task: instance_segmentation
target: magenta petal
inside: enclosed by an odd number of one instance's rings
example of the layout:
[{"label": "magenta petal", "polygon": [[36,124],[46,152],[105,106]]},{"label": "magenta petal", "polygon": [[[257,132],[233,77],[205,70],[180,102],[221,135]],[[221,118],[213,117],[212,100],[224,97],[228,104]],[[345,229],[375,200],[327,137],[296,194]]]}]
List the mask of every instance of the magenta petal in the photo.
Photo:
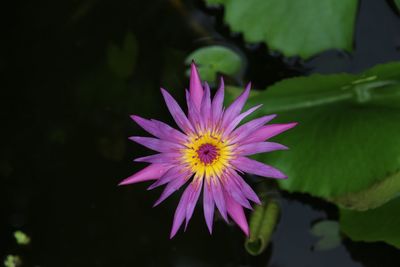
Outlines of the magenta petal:
[{"label": "magenta petal", "polygon": [[216,177],[211,177],[210,179],[212,184],[211,187],[212,195],[216,205],[221,215],[224,219],[226,221],[228,221],[227,216],[226,206],[224,197],[222,187],[218,178]]},{"label": "magenta petal", "polygon": [[277,169],[274,168],[270,166],[254,160],[244,157],[238,157],[231,162],[236,168],[244,172],[253,174],[261,176],[274,178],[281,179],[287,178],[287,176]]},{"label": "magenta petal", "polygon": [[[191,191],[189,195],[186,210],[186,216],[185,231],[192,216],[200,194],[202,186],[203,179],[202,178],[200,179],[194,179],[192,183],[188,186],[191,187],[190,191]],[[186,189],[189,190],[189,189],[190,188]]]},{"label": "magenta petal", "polygon": [[214,203],[211,190],[211,185],[210,183],[206,181],[204,184],[203,197],[203,207],[205,220],[210,234],[212,233],[213,220],[214,212]]},{"label": "magenta petal", "polygon": [[245,89],[242,93],[242,94],[237,97],[232,104],[228,107],[224,113],[222,124],[223,127],[225,127],[239,114],[243,107],[249,95],[251,84],[249,83]]},{"label": "magenta petal", "polygon": [[188,202],[189,193],[188,189],[186,189],[183,194],[178,205],[174,215],[173,224],[170,235],[170,239],[172,239],[176,234],[182,224],[184,219],[186,215],[186,209]]},{"label": "magenta petal", "polygon": [[156,137],[158,137],[161,139],[170,141],[174,142],[178,142],[181,143],[186,141],[188,137],[181,132],[173,128],[167,124],[163,122],[156,120],[152,119],[151,121],[157,128],[158,129]]},{"label": "magenta petal", "polygon": [[249,236],[249,229],[246,217],[245,216],[242,206],[230,197],[226,195],[225,197],[226,201],[227,209],[230,216],[242,230],[245,234],[247,236]]},{"label": "magenta petal", "polygon": [[164,140],[175,142],[179,142],[181,143],[185,141],[186,141],[186,136],[182,133],[163,122],[157,120],[151,119],[153,120],[148,120],[140,117],[136,115],[132,115],[131,118],[140,126],[145,130],[154,136]]},{"label": "magenta petal", "polygon": [[223,110],[224,92],[224,81],[222,77],[221,76],[220,82],[220,86],[213,98],[211,106],[212,114],[212,119],[214,126],[216,126],[222,115]]},{"label": "magenta petal", "polygon": [[237,202],[242,206],[249,209],[253,209],[252,208],[249,202],[233,179],[233,178],[228,176],[227,178],[226,176],[223,182],[224,184],[224,188],[227,194],[228,194]]},{"label": "magenta petal", "polygon": [[183,174],[179,176],[178,176],[173,180],[169,183],[167,185],[159,198],[155,203],[153,206],[154,207],[158,205],[171,195],[171,194],[180,189],[181,186],[186,183],[186,181],[191,177],[190,176]]},{"label": "magenta petal", "polygon": [[148,120],[136,115],[130,115],[131,119],[133,120],[146,131],[155,136],[159,138],[158,133],[159,132],[157,127],[152,121]]},{"label": "magenta petal", "polygon": [[211,125],[211,103],[210,88],[208,84],[206,82],[205,84],[205,88],[201,106],[201,112],[203,123],[205,126],[206,127],[210,127]]},{"label": "magenta petal", "polygon": [[190,95],[193,102],[197,109],[200,110],[202,100],[203,96],[203,89],[200,78],[196,66],[194,62],[192,62],[191,65],[190,84],[189,88],[190,92]]},{"label": "magenta petal", "polygon": [[164,175],[171,166],[168,164],[151,164],[138,172],[120,182],[119,185],[125,185],[144,181],[153,180],[159,179],[162,175]]},{"label": "magenta petal", "polygon": [[146,137],[132,136],[133,137],[129,137],[129,139],[148,148],[158,152],[174,152],[178,151],[183,148],[183,146],[179,144],[155,138],[150,137]]},{"label": "magenta petal", "polygon": [[163,163],[174,164],[178,163],[181,157],[181,154],[177,153],[159,153],[161,154],[157,154],[143,157],[137,158],[133,161],[138,162],[157,163]]},{"label": "magenta petal", "polygon": [[294,123],[280,124],[272,124],[264,126],[254,132],[246,138],[243,143],[257,142],[261,142],[266,140],[281,133],[294,127],[299,123],[295,122]]},{"label": "magenta petal", "polygon": [[172,116],[179,127],[186,133],[193,132],[193,128],[188,119],[178,104],[175,100],[165,89],[161,88],[162,93],[167,106]]},{"label": "magenta petal", "polygon": [[279,150],[284,150],[288,149],[287,147],[278,143],[270,142],[257,142],[255,143],[250,143],[243,145],[238,146],[235,152],[242,156],[253,155],[253,154],[264,153]]},{"label": "magenta petal", "polygon": [[179,165],[171,168],[166,172],[154,183],[150,186],[149,185],[148,190],[151,190],[157,187],[165,184],[170,182],[178,177],[182,176],[189,176],[191,172],[190,170],[180,165]]},{"label": "magenta petal", "polygon": [[224,130],[224,136],[226,136],[230,134],[243,119],[249,115],[262,106],[263,105],[258,105],[256,106],[251,108],[245,112],[242,113],[232,120],[227,126]]},{"label": "magenta petal", "polygon": [[247,199],[248,199],[252,201],[257,204],[261,204],[261,202],[257,195],[253,190],[243,179],[235,170],[231,170],[229,173],[234,182],[236,183]]},{"label": "magenta petal", "polygon": [[232,132],[231,137],[232,135],[232,143],[240,142],[241,141],[246,138],[256,130],[261,127],[266,123],[276,117],[276,115],[272,114],[274,115],[267,115],[250,121],[237,128],[236,130]]},{"label": "magenta petal", "polygon": [[186,89],[186,98],[188,110],[188,118],[192,125],[198,133],[202,131],[204,127],[203,123],[202,116],[200,113],[200,110],[197,109],[192,100],[188,91]]}]

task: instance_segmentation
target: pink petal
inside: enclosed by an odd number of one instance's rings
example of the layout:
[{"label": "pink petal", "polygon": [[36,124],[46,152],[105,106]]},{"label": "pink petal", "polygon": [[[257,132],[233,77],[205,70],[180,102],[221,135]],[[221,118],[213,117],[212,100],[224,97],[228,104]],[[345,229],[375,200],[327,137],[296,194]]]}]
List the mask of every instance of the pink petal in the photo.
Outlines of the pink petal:
[{"label": "pink petal", "polygon": [[201,111],[203,123],[205,127],[210,127],[211,125],[211,103],[210,88],[208,84],[206,82],[205,84],[205,88],[201,106]]},{"label": "pink petal", "polygon": [[231,178],[236,183],[247,199],[248,199],[256,203],[257,204],[261,204],[261,202],[257,195],[253,190],[243,179],[235,170],[231,170],[229,171]]},{"label": "pink petal", "polygon": [[213,198],[218,209],[221,215],[224,219],[226,222],[227,220],[227,213],[226,208],[225,201],[222,188],[218,178],[216,177],[212,177],[210,178],[211,182],[211,189]]},{"label": "pink petal", "polygon": [[184,219],[186,215],[186,211],[187,203],[188,203],[189,191],[186,189],[181,198],[174,215],[173,224],[170,235],[170,239],[172,239],[176,234],[182,224]]},{"label": "pink petal", "polygon": [[146,137],[132,136],[133,137],[129,137],[129,139],[148,148],[158,152],[174,152],[178,151],[183,148],[183,146],[179,144],[150,137]]},{"label": "pink petal", "polygon": [[270,142],[257,142],[255,143],[250,143],[243,145],[238,146],[236,150],[234,151],[239,155],[244,156],[256,154],[260,153],[264,153],[279,150],[285,150],[289,149],[285,146],[278,143]]},{"label": "pink petal", "polygon": [[203,89],[198,71],[194,62],[192,62],[191,65],[190,84],[189,88],[190,92],[190,95],[193,102],[197,109],[200,110],[202,100],[203,96]]},{"label": "pink petal", "polygon": [[239,204],[237,202],[227,195],[225,197],[228,212],[230,216],[242,230],[245,234],[247,236],[249,236],[249,229],[246,217],[243,210],[242,206]]},{"label": "pink petal", "polygon": [[191,170],[180,165],[170,168],[167,172],[166,172],[154,183],[150,186],[149,185],[148,190],[151,190],[155,188],[170,182],[174,179],[183,175],[184,176],[189,176],[191,172]]},{"label": "pink petal", "polygon": [[192,175],[181,174],[181,175],[176,177],[176,178],[169,183],[167,185],[159,198],[155,203],[153,206],[154,207],[158,205],[162,202],[172,194],[178,190],[179,190],[182,185],[185,184],[190,177]]},{"label": "pink petal", "polygon": [[186,141],[188,137],[181,132],[173,128],[167,124],[163,122],[156,120],[152,119],[151,121],[158,129],[158,133],[157,131],[158,136],[156,135],[154,136],[161,138],[159,139],[169,140],[169,141],[182,143]]},{"label": "pink petal", "polygon": [[162,175],[164,175],[171,166],[168,164],[151,164],[138,172],[120,182],[119,185],[125,185],[144,181],[153,180],[159,179]]},{"label": "pink petal", "polygon": [[250,90],[251,86],[250,82],[245,89],[242,93],[242,94],[237,97],[232,104],[228,107],[224,113],[222,124],[222,127],[225,127],[239,114],[243,107],[249,95]]},{"label": "pink petal", "polygon": [[232,142],[233,143],[239,142],[245,139],[249,135],[269,121],[276,117],[276,115],[267,115],[250,121],[244,124],[231,133]]},{"label": "pink petal", "polygon": [[179,163],[181,156],[181,154],[179,153],[159,153],[161,154],[156,154],[148,156],[138,158],[134,159],[135,162],[139,162],[156,163],[162,163],[175,164]]},{"label": "pink petal", "polygon": [[165,89],[161,88],[161,91],[163,95],[164,99],[171,114],[178,126],[186,133],[188,133],[193,132],[193,128],[188,119],[178,104],[175,100]]},{"label": "pink petal", "polygon": [[198,134],[199,133],[204,129],[204,127],[202,117],[201,113],[200,115],[200,109],[199,111],[195,105],[194,105],[193,101],[190,96],[189,92],[186,89],[186,98],[188,110],[188,116],[189,120],[194,127]]},{"label": "pink petal", "polygon": [[158,128],[152,121],[148,120],[136,115],[130,115],[131,119],[133,120],[146,131],[155,136],[158,137],[159,132]]},{"label": "pink petal", "polygon": [[181,143],[185,142],[187,138],[184,134],[168,125],[165,123],[157,120],[151,119],[153,120],[148,120],[140,117],[136,115],[132,115],[131,118],[140,126],[145,130],[154,136],[164,140]]},{"label": "pink petal", "polygon": [[212,101],[211,107],[212,111],[212,120],[214,125],[216,126],[222,115],[222,111],[224,98],[224,81],[222,77],[221,76],[220,85],[220,86],[215,95]]},{"label": "pink petal", "polygon": [[237,158],[232,160],[231,163],[238,169],[244,172],[253,174],[266,177],[281,179],[287,178],[287,176],[280,171],[270,166],[254,160],[244,157],[239,157]]},{"label": "pink petal", "polygon": [[226,136],[230,134],[237,126],[243,119],[249,115],[262,106],[263,105],[258,105],[256,106],[251,108],[245,112],[242,113],[232,120],[227,126],[224,131],[224,136]]},{"label": "pink petal", "polygon": [[242,206],[249,209],[253,209],[252,208],[249,202],[233,179],[233,178],[228,175],[223,179],[224,188],[227,194],[228,194],[237,202]]},{"label": "pink petal", "polygon": [[205,219],[210,235],[212,232],[213,221],[214,211],[214,203],[211,190],[211,183],[206,181],[204,182],[203,199],[203,207]]},{"label": "pink petal", "polygon": [[[196,179],[196,177],[191,184],[188,186],[191,187],[190,191],[191,191],[189,195],[186,210],[186,216],[185,231],[192,216],[200,194],[202,186],[202,183],[203,179],[201,178]],[[186,189],[189,190],[189,189],[190,188]]]},{"label": "pink petal", "polygon": [[293,122],[295,123],[279,124],[272,124],[264,126],[261,128],[257,130],[247,137],[243,142],[244,143],[257,142],[261,142],[266,140],[283,132],[292,128],[298,124],[297,122]]}]

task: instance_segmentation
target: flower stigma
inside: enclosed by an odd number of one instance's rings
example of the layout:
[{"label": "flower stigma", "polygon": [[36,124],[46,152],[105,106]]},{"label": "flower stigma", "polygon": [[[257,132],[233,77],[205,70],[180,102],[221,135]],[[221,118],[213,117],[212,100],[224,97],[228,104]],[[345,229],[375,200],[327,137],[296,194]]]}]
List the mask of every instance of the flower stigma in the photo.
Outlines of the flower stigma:
[{"label": "flower stigma", "polygon": [[232,146],[227,145],[227,141],[226,143],[219,134],[206,133],[191,137],[185,146],[183,156],[183,160],[197,177],[203,177],[220,176],[228,165],[231,158]]}]

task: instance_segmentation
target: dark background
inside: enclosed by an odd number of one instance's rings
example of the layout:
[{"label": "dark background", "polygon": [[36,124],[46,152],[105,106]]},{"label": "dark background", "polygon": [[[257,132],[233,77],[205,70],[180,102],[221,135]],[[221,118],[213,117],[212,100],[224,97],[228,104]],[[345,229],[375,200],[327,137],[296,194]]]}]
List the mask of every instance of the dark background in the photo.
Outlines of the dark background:
[{"label": "dark background", "polygon": [[[145,133],[128,118],[131,113],[159,119],[172,123],[158,89],[161,85],[169,90],[183,103],[183,90],[188,84],[184,62],[185,57],[196,48],[212,44],[228,45],[240,51],[248,64],[242,77],[244,81],[252,80],[257,88],[261,88],[284,78],[311,73],[358,72],[376,64],[400,59],[400,18],[391,1],[360,0],[355,35],[355,51],[351,54],[335,51],[328,51],[305,62],[296,58],[286,59],[275,53],[271,54],[265,45],[246,45],[240,35],[232,35],[222,21],[223,10],[206,8],[202,1],[181,1],[175,0],[142,1],[60,0],[56,1],[12,1],[2,7],[0,55],[1,95],[1,113],[0,164],[1,191],[0,250],[2,260],[9,254],[19,254],[25,266],[272,266],[276,267],[293,266],[400,266],[399,251],[383,243],[358,243],[345,239],[340,247],[324,252],[313,251],[312,246],[318,240],[309,233],[312,222],[326,218],[337,219],[337,210],[327,203],[302,195],[282,195],[282,217],[269,248],[262,256],[252,257],[246,253],[243,246],[243,236],[236,226],[228,226],[222,221],[216,221],[213,237],[209,235],[201,212],[197,209],[186,233],[180,233],[171,241],[168,237],[179,194],[173,196],[158,208],[151,208],[161,190],[147,191],[147,184],[137,184],[125,187],[117,187],[117,183],[145,165],[131,162],[133,158],[150,152],[128,141],[127,136]],[[115,76],[109,69],[107,63],[107,50],[111,43],[121,45],[128,31],[137,39],[138,50],[133,75],[124,79]],[[32,238],[31,244],[25,247],[18,246],[13,237],[14,230],[22,230]]]}]

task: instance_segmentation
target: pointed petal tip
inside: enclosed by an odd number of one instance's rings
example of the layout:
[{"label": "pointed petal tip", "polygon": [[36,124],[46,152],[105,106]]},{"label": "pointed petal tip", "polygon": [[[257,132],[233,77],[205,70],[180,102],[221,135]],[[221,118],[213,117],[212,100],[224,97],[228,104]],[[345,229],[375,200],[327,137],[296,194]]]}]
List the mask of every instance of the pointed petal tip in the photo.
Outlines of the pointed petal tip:
[{"label": "pointed petal tip", "polygon": [[197,71],[197,65],[194,59],[192,59],[190,66],[191,64],[191,71]]},{"label": "pointed petal tip", "polygon": [[207,227],[210,235],[212,235],[212,225],[208,225],[207,223]]},{"label": "pointed petal tip", "polygon": [[198,70],[195,63],[193,62],[192,61],[191,67],[190,80],[189,87],[190,95],[192,99],[195,106],[200,110],[201,103],[203,95],[203,88]]},{"label": "pointed petal tip", "polygon": [[153,189],[157,187],[158,185],[157,180],[156,182],[150,185],[146,190],[148,190],[148,191]]},{"label": "pointed petal tip", "polygon": [[158,206],[162,201],[163,200],[158,199],[153,205],[152,207],[154,208]]},{"label": "pointed petal tip", "polygon": [[161,87],[160,86],[160,90],[163,96],[165,97],[166,95],[170,95],[168,91],[165,89]]},{"label": "pointed petal tip", "polygon": [[173,239],[176,234],[176,232],[172,232],[172,230],[169,237],[170,240]]},{"label": "pointed petal tip", "polygon": [[118,186],[122,186],[130,184],[127,180],[129,179],[125,179],[123,180],[116,185]]},{"label": "pointed petal tip", "polygon": [[282,179],[287,179],[288,177],[288,176],[282,173],[279,174],[278,174],[274,177],[271,178]]},{"label": "pointed petal tip", "polygon": [[129,139],[127,140],[130,140],[136,142],[137,138],[137,136],[131,136],[127,138]]},{"label": "pointed petal tip", "polygon": [[134,114],[130,115],[130,118],[135,121],[138,119],[140,119],[140,117]]}]

